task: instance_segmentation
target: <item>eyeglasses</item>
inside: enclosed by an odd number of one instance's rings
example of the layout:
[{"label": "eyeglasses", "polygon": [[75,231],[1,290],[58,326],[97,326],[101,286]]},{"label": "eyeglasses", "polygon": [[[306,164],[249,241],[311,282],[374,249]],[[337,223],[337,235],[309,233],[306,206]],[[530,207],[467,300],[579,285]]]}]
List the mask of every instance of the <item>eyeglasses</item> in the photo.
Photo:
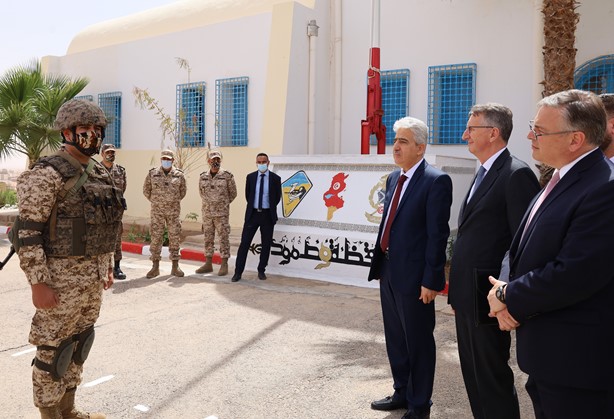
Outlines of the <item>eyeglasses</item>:
[{"label": "eyeglasses", "polygon": [[479,126],[475,125],[473,126],[468,126],[466,127],[466,131],[470,134],[472,133],[474,129],[485,128],[489,128],[491,129],[496,127],[492,126]]},{"label": "eyeglasses", "polygon": [[549,133],[538,133],[535,131],[534,124],[534,120],[530,120],[532,121],[529,121],[529,128],[533,135],[536,140],[543,136],[547,136],[563,134],[572,133],[578,131],[576,130],[568,130]]}]

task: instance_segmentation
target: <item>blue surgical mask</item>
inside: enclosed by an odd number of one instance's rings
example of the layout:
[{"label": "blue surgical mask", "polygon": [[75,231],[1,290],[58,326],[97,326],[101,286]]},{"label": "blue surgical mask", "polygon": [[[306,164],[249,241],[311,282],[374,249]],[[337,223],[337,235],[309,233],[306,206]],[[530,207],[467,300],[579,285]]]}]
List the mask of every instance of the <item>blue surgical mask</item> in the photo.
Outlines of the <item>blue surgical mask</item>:
[{"label": "blue surgical mask", "polygon": [[170,160],[162,160],[161,162],[162,168],[167,170],[171,168],[172,166],[172,161]]},{"label": "blue surgical mask", "polygon": [[267,171],[268,167],[268,165],[266,164],[259,164],[257,165],[258,171],[262,172],[260,173],[265,173]]}]

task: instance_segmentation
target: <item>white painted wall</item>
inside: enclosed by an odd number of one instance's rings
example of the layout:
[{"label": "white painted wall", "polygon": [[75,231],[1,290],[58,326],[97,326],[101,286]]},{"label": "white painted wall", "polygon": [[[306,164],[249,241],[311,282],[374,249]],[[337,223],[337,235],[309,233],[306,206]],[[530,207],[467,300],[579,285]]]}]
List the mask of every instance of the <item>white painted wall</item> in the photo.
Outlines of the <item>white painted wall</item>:
[{"label": "white painted wall", "polygon": [[[535,18],[538,2],[531,0],[462,0],[437,1],[417,0],[389,0],[381,3],[381,70],[410,68],[410,114],[427,122],[428,104],[428,67],[448,64],[477,63],[476,103],[499,102],[510,107],[514,113],[515,130],[510,141],[510,150],[522,159],[530,161],[530,150],[526,141],[527,121],[533,117],[535,98],[535,85],[542,79],[534,72],[536,56],[534,49],[542,47],[534,43],[541,35],[541,28]],[[344,1],[343,100],[343,153],[359,153],[360,120],[365,117],[366,73],[370,35],[370,1],[351,2]],[[428,153],[472,157],[464,145],[439,146],[429,145]]]},{"label": "white painted wall", "polygon": [[[306,26],[314,18],[320,28],[317,41],[316,154],[328,154],[334,149],[333,78],[334,61],[332,47],[331,3],[327,0],[285,2],[269,0],[260,5],[257,13],[246,16],[243,9],[237,8],[237,18],[232,18],[232,9],[225,10],[223,19],[205,20],[200,27],[191,19],[189,29],[172,31],[160,29],[159,35],[129,38],[126,42],[112,45],[94,41],[94,29],[79,37],[80,52],[46,59],[49,71],[74,76],[87,76],[91,81],[82,94],[97,94],[115,91],[122,91],[122,149],[118,154],[118,162],[128,167],[130,177],[128,191],[129,215],[148,214],[148,206],[142,202],[140,188],[147,169],[158,164],[162,135],[154,113],[135,106],[131,91],[134,86],[148,89],[170,115],[175,115],[175,86],[188,81],[187,72],[177,66],[175,57],[187,58],[192,68],[190,82],[205,81],[207,85],[206,108],[206,140],[214,144],[215,79],[237,76],[249,76],[249,147],[224,148],[224,167],[235,174],[239,190],[243,191],[245,175],[253,170],[256,152],[265,151],[273,156],[306,154],[307,150],[308,42]],[[410,68],[410,115],[427,120],[429,66],[473,62],[477,64],[477,103],[497,101],[513,109],[515,127],[509,147],[514,154],[531,164],[530,146],[526,140],[527,122],[534,117],[535,104],[541,96],[542,66],[542,29],[541,0],[386,0],[381,3],[381,66],[383,70]],[[366,76],[370,44],[371,0],[338,0],[342,5],[341,155],[359,154],[360,145],[360,122],[366,115]],[[581,2],[579,10],[581,17],[577,32],[577,65],[601,55],[614,53],[614,25],[609,24],[614,16],[614,5],[610,1]],[[428,146],[427,154],[472,158],[465,145]],[[245,204],[240,195],[231,208],[231,225],[240,227]],[[200,200],[196,193],[189,193],[183,205],[183,214],[200,211]],[[188,188],[195,191],[199,171],[206,169],[204,161],[188,178]],[[87,38],[93,43],[90,51],[82,47]],[[150,25],[164,25],[164,20],[153,20]],[[276,39],[280,34],[288,35],[290,40]]]}]

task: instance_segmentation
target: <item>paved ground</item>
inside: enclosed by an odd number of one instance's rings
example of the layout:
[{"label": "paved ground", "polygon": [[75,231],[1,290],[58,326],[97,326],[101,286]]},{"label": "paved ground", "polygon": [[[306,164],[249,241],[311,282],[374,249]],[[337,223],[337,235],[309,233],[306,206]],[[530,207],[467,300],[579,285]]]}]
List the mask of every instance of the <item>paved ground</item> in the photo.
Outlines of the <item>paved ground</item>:
[{"label": "paved ground", "polygon": [[[193,418],[197,419],[324,418],[400,418],[404,412],[377,412],[369,409],[369,401],[391,393],[391,380],[385,351],[378,290],[338,285],[323,282],[274,276],[265,281],[254,280],[254,274],[237,283],[231,283],[228,277],[193,274],[200,262],[182,262],[187,277],[177,278],[166,275],[150,280],[143,278],[151,263],[143,256],[126,254],[122,265],[129,278],[106,292],[101,315],[96,328],[96,341],[85,366],[84,380],[78,392],[78,400],[83,407],[104,411],[111,418]],[[32,310],[29,287],[14,258],[0,274],[0,316],[3,320],[0,338],[0,418],[37,418],[37,412],[32,405],[30,370],[33,348],[26,342]],[[436,336],[438,355],[432,418],[471,418],[470,412],[460,374],[453,317],[445,303],[445,297],[438,297]],[[528,398],[522,386],[525,378],[518,374],[522,418],[533,418]],[[8,241],[0,234],[0,257],[8,253]],[[170,263],[162,262],[162,274],[170,273]]]}]

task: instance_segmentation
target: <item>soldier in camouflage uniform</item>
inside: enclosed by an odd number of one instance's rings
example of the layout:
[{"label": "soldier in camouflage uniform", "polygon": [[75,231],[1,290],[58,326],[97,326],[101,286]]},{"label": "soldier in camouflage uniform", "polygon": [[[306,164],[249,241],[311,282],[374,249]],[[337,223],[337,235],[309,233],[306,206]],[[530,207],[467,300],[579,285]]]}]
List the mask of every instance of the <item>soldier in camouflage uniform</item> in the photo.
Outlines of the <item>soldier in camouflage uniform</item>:
[{"label": "soldier in camouflage uniform", "polygon": [[[116,151],[114,144],[104,144],[101,149],[102,164],[106,168],[114,182],[115,186],[121,190],[124,195],[125,193],[127,185],[126,171],[124,167],[118,164],[114,163]],[[120,218],[114,253],[114,266],[113,273],[114,279],[122,280],[127,278],[126,276],[122,271],[120,267],[120,262],[122,258],[122,242],[123,224]]]},{"label": "soldier in camouflage uniform", "polygon": [[150,228],[151,244],[150,248],[152,264],[152,269],[146,274],[147,278],[153,278],[159,275],[159,264],[165,225],[168,231],[170,259],[172,263],[171,275],[183,278],[184,274],[179,267],[178,262],[180,258],[180,237],[181,231],[180,208],[180,201],[186,196],[186,182],[183,172],[173,166],[174,154],[172,150],[164,150],[161,154],[161,166],[150,170],[145,179],[143,190],[144,195],[151,203],[151,223]]},{"label": "soldier in camouflage uniform", "polygon": [[99,151],[107,121],[101,109],[92,102],[74,99],[67,102],[59,109],[55,123],[65,141],[62,149],[52,156],[42,158],[29,170],[21,174],[16,185],[19,201],[18,236],[20,265],[31,286],[32,300],[36,310],[32,320],[29,342],[37,347],[32,374],[34,401],[44,419],[89,418],[105,418],[105,415],[79,412],[74,405],[75,391],[81,380],[82,370],[94,337],[94,324],[98,318],[102,299],[102,291],[112,286],[112,254],[122,209],[122,191],[114,187],[107,171],[90,157]]},{"label": "soldier in camouflage uniform", "polygon": [[228,261],[230,254],[229,236],[230,232],[229,217],[229,205],[237,196],[236,184],[233,175],[229,172],[221,169],[222,153],[216,149],[208,152],[208,163],[211,169],[200,174],[199,190],[202,201],[202,210],[204,241],[204,253],[206,257],[206,263],[195,271],[198,273],[207,273],[213,271],[212,262],[216,229],[219,239],[222,263],[217,275],[222,276],[228,274]]}]

